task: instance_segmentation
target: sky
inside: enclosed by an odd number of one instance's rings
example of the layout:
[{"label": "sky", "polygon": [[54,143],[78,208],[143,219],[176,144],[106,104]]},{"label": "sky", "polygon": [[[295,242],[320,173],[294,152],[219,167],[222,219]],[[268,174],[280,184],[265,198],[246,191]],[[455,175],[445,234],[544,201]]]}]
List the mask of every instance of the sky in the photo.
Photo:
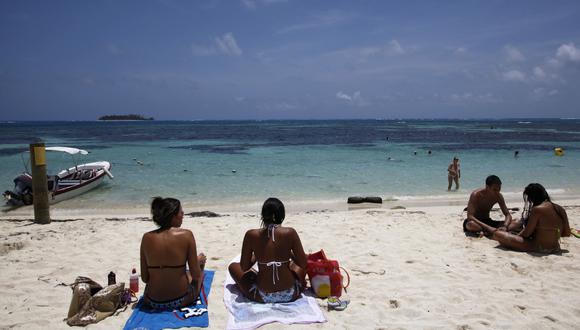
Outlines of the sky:
[{"label": "sky", "polygon": [[148,0],[54,1],[2,0],[0,4],[0,120],[94,120],[106,114],[140,114],[160,120],[316,119],[487,118],[580,117],[580,1],[489,0],[485,1],[281,0],[202,0],[196,1]]}]

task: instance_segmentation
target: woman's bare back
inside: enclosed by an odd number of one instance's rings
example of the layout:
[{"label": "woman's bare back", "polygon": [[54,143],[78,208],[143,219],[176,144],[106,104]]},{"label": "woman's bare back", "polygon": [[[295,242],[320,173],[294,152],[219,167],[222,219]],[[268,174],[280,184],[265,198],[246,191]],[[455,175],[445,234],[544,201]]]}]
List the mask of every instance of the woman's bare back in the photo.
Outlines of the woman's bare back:
[{"label": "woman's bare back", "polygon": [[[188,256],[189,244],[191,244],[192,234],[189,230],[178,228],[172,228],[162,231],[156,230],[144,234],[142,241],[142,251],[146,262],[142,267],[141,273],[147,283],[148,295],[153,299],[161,301],[170,300],[180,296],[187,292],[190,281],[186,272],[186,267]],[[147,274],[147,278],[142,274]]]},{"label": "woman's bare back", "polygon": [[[265,292],[272,292],[284,290],[290,288],[294,285],[296,279],[289,266],[291,261],[304,268],[306,265],[305,255],[296,231],[292,228],[288,227],[276,227],[273,231],[273,238],[272,231],[268,232],[267,228],[254,229],[247,232],[244,246],[247,250],[242,252],[242,258],[246,258],[253,253],[259,269],[256,282],[257,286]],[[246,260],[241,260],[243,267]]]},{"label": "woman's bare back", "polygon": [[565,236],[569,236],[569,228],[567,216],[564,210],[559,205],[549,202],[545,202],[533,208],[532,212],[534,216],[539,218],[532,236],[532,241],[536,250],[539,252],[550,252],[559,250],[560,247],[559,242],[560,237]]}]

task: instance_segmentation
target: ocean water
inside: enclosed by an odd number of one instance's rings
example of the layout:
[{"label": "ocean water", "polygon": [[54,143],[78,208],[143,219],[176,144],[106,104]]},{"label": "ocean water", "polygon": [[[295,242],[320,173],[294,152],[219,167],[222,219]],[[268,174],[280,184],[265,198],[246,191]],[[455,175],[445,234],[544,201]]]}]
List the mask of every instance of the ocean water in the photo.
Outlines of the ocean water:
[{"label": "ocean water", "polygon": [[[0,183],[4,191],[13,187],[13,178],[23,170],[29,156],[21,152],[28,149],[28,144],[40,138],[49,146],[68,146],[86,149],[91,153],[76,161],[80,163],[104,160],[111,162],[115,180],[108,180],[98,189],[72,200],[61,203],[65,207],[146,205],[153,196],[173,196],[190,205],[260,205],[267,197],[276,196],[287,202],[301,203],[329,201],[345,201],[349,195],[377,196],[395,200],[434,200],[466,195],[472,190],[483,185],[486,175],[495,174],[502,178],[504,195],[520,196],[524,186],[531,182],[540,182],[553,194],[580,195],[580,120],[575,119],[450,121],[436,120],[240,121],[149,121],[85,122],[0,122]],[[460,191],[447,192],[447,167],[454,156],[459,156],[462,176]],[[75,163],[70,155],[49,153],[48,170],[52,173]],[[565,149],[564,157],[555,156],[553,150],[556,146]],[[520,157],[513,157],[517,149]]]}]

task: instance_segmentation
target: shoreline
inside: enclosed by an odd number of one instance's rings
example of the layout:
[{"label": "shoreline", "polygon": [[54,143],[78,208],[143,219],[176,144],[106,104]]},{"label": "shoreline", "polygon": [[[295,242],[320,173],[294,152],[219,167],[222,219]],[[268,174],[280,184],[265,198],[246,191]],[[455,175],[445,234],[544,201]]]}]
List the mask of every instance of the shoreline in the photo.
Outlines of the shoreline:
[{"label": "shoreline", "polygon": [[[311,212],[322,212],[351,211],[361,209],[387,210],[394,209],[445,207],[457,208],[461,211],[462,207],[466,207],[470,194],[452,192],[445,195],[433,196],[407,196],[403,199],[384,199],[382,204],[367,203],[355,204],[347,204],[346,197],[342,199],[298,200],[283,200],[286,207],[286,214],[293,214]],[[50,213],[54,219],[76,217],[89,214],[93,217],[125,217],[129,216],[140,217],[150,217],[150,206],[148,202],[139,204],[131,203],[102,203],[97,207],[89,207],[87,201],[83,202],[81,206],[75,204],[75,198],[51,206]],[[223,214],[232,213],[242,213],[259,214],[263,201],[248,201],[215,203],[201,202],[197,203],[181,200],[184,213],[207,211]],[[2,207],[0,211],[0,221],[8,219],[32,219],[34,215],[33,206],[25,206],[13,209]],[[549,193],[555,203],[568,204],[580,199],[580,194],[566,193],[557,193]],[[522,197],[513,193],[503,194],[508,208],[519,208],[520,212],[523,206]]]}]

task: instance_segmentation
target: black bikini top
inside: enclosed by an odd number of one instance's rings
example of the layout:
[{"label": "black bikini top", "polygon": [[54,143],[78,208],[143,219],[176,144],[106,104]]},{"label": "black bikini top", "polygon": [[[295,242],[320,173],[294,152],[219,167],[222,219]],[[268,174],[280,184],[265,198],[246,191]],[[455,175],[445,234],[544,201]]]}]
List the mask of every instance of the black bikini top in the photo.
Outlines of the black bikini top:
[{"label": "black bikini top", "polygon": [[158,269],[169,268],[176,269],[181,268],[185,268],[186,266],[184,263],[183,265],[169,266],[149,266],[146,268],[151,269]]}]

